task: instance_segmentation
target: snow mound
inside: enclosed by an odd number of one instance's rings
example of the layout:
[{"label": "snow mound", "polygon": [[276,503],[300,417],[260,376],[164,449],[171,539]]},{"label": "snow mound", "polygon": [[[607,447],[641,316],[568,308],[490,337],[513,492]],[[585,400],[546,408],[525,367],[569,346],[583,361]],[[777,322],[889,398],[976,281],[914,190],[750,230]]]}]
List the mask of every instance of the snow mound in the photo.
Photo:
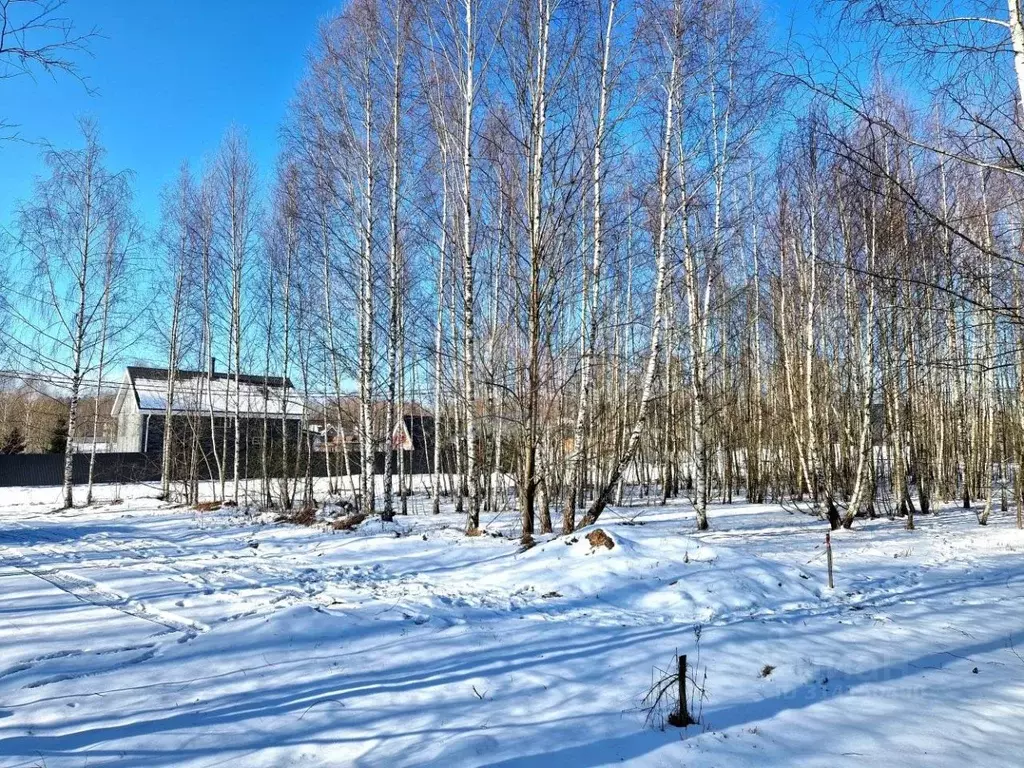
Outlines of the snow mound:
[{"label": "snow mound", "polygon": [[[821,602],[821,587],[804,571],[723,546],[713,546],[685,534],[666,534],[663,527],[651,532],[642,527],[617,524],[580,529],[571,537],[555,538],[512,556],[514,565],[503,558],[483,564],[478,584],[482,588],[508,587],[512,578],[519,588],[529,588],[550,602],[552,611],[558,608],[613,607],[629,613],[655,614],[663,621],[710,621],[785,611],[817,604]],[[585,537],[600,527],[615,545],[611,548],[592,546]]]}]

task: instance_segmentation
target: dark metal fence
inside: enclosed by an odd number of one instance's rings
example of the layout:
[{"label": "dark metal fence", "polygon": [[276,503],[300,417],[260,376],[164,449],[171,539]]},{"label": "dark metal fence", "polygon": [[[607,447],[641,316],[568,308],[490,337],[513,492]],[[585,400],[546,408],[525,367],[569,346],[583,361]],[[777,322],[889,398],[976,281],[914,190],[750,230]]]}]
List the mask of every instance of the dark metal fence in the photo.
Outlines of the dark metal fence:
[{"label": "dark metal fence", "polygon": [[[27,486],[54,486],[62,484],[65,458],[63,454],[19,454],[15,455],[0,455],[0,487]],[[94,471],[94,481],[98,483],[126,483],[159,482],[161,472],[160,457],[143,453],[97,453]],[[73,481],[76,485],[88,482],[90,455],[82,453],[73,455]]]},{"label": "dark metal fence", "polygon": [[[64,454],[18,454],[14,455],[0,455],[0,487],[36,486],[58,486],[63,483]],[[161,457],[158,452],[144,453],[97,453],[94,471],[94,483],[158,483],[161,478]],[[412,474],[429,473],[432,468],[426,450],[415,450],[406,453],[404,470]],[[87,483],[90,455],[76,453],[73,458],[73,482],[78,485]],[[262,474],[258,455],[250,454],[240,468],[242,477],[257,478]],[[313,454],[309,463],[310,477],[327,477],[327,460],[324,454]],[[339,454],[331,454],[331,474],[336,476],[344,474],[343,457]],[[198,466],[199,480],[213,480],[217,472],[204,462]],[[354,475],[360,471],[360,456],[353,452],[350,456],[350,470]],[[383,472],[384,454],[375,456],[375,472]],[[224,461],[227,476],[232,476],[233,467],[230,454]],[[306,473],[305,457],[298,470],[300,476]],[[397,453],[393,460],[392,469],[397,472]]]}]

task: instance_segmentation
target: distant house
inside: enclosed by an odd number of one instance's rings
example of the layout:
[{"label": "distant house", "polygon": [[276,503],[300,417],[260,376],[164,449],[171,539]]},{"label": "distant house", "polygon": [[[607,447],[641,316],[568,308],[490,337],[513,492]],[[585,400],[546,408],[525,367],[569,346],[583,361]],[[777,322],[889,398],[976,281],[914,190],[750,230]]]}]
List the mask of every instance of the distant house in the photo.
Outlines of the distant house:
[{"label": "distant house", "polygon": [[[385,416],[387,407],[385,401],[375,401],[372,409],[375,463],[378,472],[383,467],[384,449],[389,443],[394,453],[403,452],[405,470],[414,473],[427,473],[432,471],[435,424],[434,416],[414,401],[398,405],[399,415],[392,429],[387,429]],[[346,396],[339,400],[319,404],[319,413],[310,413],[309,431],[311,436],[311,448],[314,454],[348,454],[351,461],[358,461],[361,450],[358,398]]]},{"label": "distant house", "polygon": [[346,448],[353,451],[358,450],[358,441],[352,434],[346,434],[342,440],[342,432],[332,424],[317,423],[309,425],[309,430],[312,436],[311,444],[313,452],[320,453],[337,453]]},{"label": "distant house", "polygon": [[[434,416],[416,407],[406,412],[392,433],[392,445],[394,450],[401,450],[405,452],[405,470],[413,474],[428,473],[434,470],[434,461],[433,457],[436,426]],[[444,455],[450,464],[449,451],[442,448]],[[443,456],[442,467],[446,460]]]},{"label": "distant house", "polygon": [[[413,413],[407,413],[400,417],[391,433],[390,440],[393,451],[404,451],[408,452],[418,449],[425,450],[428,440],[432,447],[433,433],[433,416],[425,414],[417,407]],[[312,436],[312,450],[317,453],[339,453],[345,451],[358,452],[360,447],[359,437],[360,431],[358,425],[351,424],[346,428],[340,429],[332,423],[313,423],[308,428]],[[381,433],[384,425],[375,424],[378,434],[379,446],[386,445],[388,441]]]},{"label": "distant house", "polygon": [[[303,403],[289,379],[253,374],[235,374],[177,369],[174,373],[174,394],[171,406],[172,425],[177,435],[183,427],[201,431],[203,443],[212,443],[212,434],[221,437],[226,429],[233,432],[236,412],[247,435],[261,435],[264,421],[268,420],[278,435],[283,422],[289,433],[297,434],[305,412]],[[167,411],[168,370],[159,368],[128,366],[112,408],[112,417],[117,425],[116,451],[157,453],[162,451]]]},{"label": "distant house", "polygon": [[77,439],[72,442],[72,450],[76,453],[90,453],[94,450],[98,453],[105,453],[118,450],[115,443],[107,442],[100,440],[93,441],[92,439]]},{"label": "distant house", "polygon": [[[340,457],[346,453],[357,472],[362,452],[357,424],[358,400],[348,397],[339,402],[306,404],[289,379],[255,374],[234,374],[188,370],[174,371],[174,393],[172,405],[170,473],[173,478],[194,477],[215,478],[221,469],[230,478],[234,467],[236,406],[239,418],[239,472],[248,477],[257,477],[263,470],[272,474],[306,472],[307,460],[301,455],[307,444],[312,452],[308,468],[314,477],[340,473]],[[159,368],[128,366],[111,410],[117,433],[114,451],[121,453],[146,453],[154,461],[163,453],[167,408],[168,370]],[[374,464],[377,472],[383,471],[385,446],[403,454],[403,469],[414,474],[432,471],[434,432],[434,417],[412,402],[403,406],[392,430],[385,429],[385,403],[375,402],[373,410],[374,433]],[[309,444],[300,438],[309,435]]]}]

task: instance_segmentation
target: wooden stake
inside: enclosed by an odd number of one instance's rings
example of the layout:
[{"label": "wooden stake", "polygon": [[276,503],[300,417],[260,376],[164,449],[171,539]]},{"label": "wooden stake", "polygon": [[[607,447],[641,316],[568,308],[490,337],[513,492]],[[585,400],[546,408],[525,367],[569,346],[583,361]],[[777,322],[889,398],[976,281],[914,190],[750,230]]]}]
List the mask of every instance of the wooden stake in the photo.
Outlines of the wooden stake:
[{"label": "wooden stake", "polygon": [[833,571],[833,557],[831,547],[830,533],[827,531],[825,542],[827,558],[828,578],[828,586],[830,589],[834,588]]},{"label": "wooden stake", "polygon": [[678,657],[678,683],[679,711],[669,714],[668,721],[671,725],[684,728],[694,723],[690,716],[687,706],[686,689],[687,656],[684,654]]},{"label": "wooden stake", "polygon": [[678,677],[680,713],[681,719],[688,721],[689,717],[687,707],[686,691],[685,687],[687,663],[687,656],[684,654],[678,658]]}]

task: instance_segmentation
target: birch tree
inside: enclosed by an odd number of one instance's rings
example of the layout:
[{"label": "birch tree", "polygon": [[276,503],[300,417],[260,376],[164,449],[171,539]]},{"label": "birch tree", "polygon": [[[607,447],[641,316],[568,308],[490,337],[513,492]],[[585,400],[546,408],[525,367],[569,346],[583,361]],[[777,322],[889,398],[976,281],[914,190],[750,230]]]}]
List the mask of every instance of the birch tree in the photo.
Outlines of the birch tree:
[{"label": "birch tree", "polygon": [[238,503],[241,475],[242,440],[240,383],[243,340],[243,314],[246,268],[253,246],[258,212],[255,201],[256,189],[256,170],[248,152],[245,140],[240,131],[234,129],[226,136],[217,161],[217,179],[221,199],[219,207],[219,235],[222,249],[230,268],[229,351],[234,354],[230,364],[234,372],[235,395],[232,402],[229,391],[224,410],[233,402],[233,502]]},{"label": "birch tree", "polygon": [[603,166],[611,85],[610,63],[616,27],[616,0],[609,0],[607,9],[602,15],[607,17],[602,40],[596,117],[593,144],[592,175],[592,258],[589,272],[586,276],[589,281],[589,293],[585,283],[581,306],[581,366],[578,401],[573,439],[573,452],[568,488],[568,498],[563,514],[562,535],[572,533],[575,528],[576,512],[583,493],[586,430],[591,404],[593,360],[599,327],[598,304],[602,286],[604,201],[602,186],[605,170]]},{"label": "birch tree", "polygon": [[[85,121],[81,126],[84,146],[74,150],[47,149],[44,156],[49,175],[38,182],[32,200],[21,208],[18,217],[19,241],[30,281],[22,288],[23,308],[19,313],[27,333],[7,336],[23,360],[29,360],[58,376],[69,401],[65,444],[62,497],[65,509],[73,506],[73,456],[79,421],[79,405],[87,376],[96,371],[100,347],[104,345],[109,327],[103,328],[104,297],[112,298],[106,288],[114,289],[112,281],[122,247],[120,239],[129,232],[132,200],[129,173],[108,171],[96,127]],[[110,253],[110,269],[104,269],[104,249]]]},{"label": "birch tree", "polygon": [[662,350],[666,289],[671,278],[668,241],[670,211],[669,198],[677,100],[683,65],[684,11],[681,1],[673,0],[671,8],[653,31],[659,51],[659,95],[662,100],[661,140],[658,154],[657,203],[654,209],[654,236],[656,267],[649,350],[645,364],[637,413],[627,440],[611,472],[581,521],[582,526],[594,524],[610,502],[611,495],[632,461],[644,433],[651,405],[655,395],[655,383]]},{"label": "birch tree", "polygon": [[393,433],[396,428],[396,393],[401,375],[399,327],[400,319],[402,265],[402,193],[401,158],[404,143],[403,128],[407,47],[409,42],[411,10],[405,0],[391,0],[388,5],[381,42],[390,89],[390,125],[388,139],[389,169],[389,269],[388,292],[389,299],[387,347],[386,352],[388,363],[385,412],[386,443],[384,453],[383,496],[382,519],[390,522],[394,517],[393,495]]},{"label": "birch tree", "polygon": [[183,324],[192,283],[187,279],[191,272],[191,260],[193,245],[191,213],[195,191],[192,176],[187,166],[183,166],[175,185],[165,191],[159,241],[165,257],[165,272],[172,287],[169,298],[170,317],[166,326],[167,364],[164,417],[164,435],[161,458],[161,495],[169,500],[171,490],[173,459],[178,439],[174,418],[177,375],[183,356]]}]

